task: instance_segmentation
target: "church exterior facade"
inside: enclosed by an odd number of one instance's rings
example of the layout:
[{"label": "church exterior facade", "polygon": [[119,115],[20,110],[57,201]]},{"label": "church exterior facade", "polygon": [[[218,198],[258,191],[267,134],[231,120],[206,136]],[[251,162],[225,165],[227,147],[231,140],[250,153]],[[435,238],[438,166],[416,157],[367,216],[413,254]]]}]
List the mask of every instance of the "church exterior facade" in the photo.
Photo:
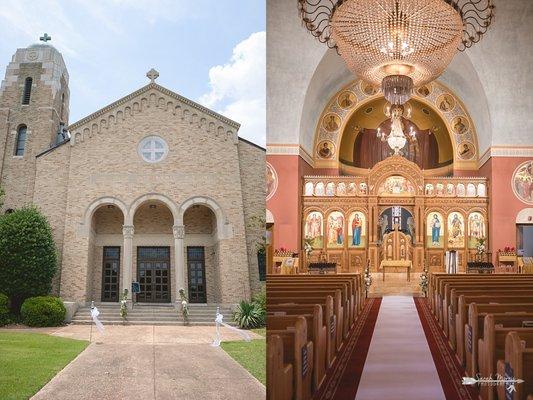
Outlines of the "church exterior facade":
[{"label": "church exterior facade", "polygon": [[131,292],[131,282],[139,282],[141,292],[133,299],[140,302],[173,302],[179,299],[178,289],[186,289],[190,302],[232,304],[249,297],[260,288],[257,247],[265,230],[259,222],[265,213],[265,193],[264,184],[265,150],[238,137],[239,124],[173,92],[155,83],[158,73],[153,70],[146,75],[151,79],[147,85],[75,123],[68,124],[69,102],[68,73],[61,54],[52,46],[40,43],[17,51],[7,69],[0,91],[0,151],[1,185],[6,193],[3,213],[33,203],[47,216],[52,227],[59,257],[59,269],[54,289],[65,301],[86,302],[119,301],[125,287]]}]

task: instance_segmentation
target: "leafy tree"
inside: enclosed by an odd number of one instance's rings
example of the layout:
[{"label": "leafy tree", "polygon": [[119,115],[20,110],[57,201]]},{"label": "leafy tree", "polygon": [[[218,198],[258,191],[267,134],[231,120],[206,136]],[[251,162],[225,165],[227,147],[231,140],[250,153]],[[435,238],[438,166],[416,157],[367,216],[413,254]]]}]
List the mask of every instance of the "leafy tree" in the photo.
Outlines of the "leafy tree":
[{"label": "leafy tree", "polygon": [[0,217],[0,291],[6,294],[11,300],[11,308],[17,314],[24,299],[35,296],[46,295],[50,292],[53,277],[57,268],[57,256],[51,228],[45,216],[36,207],[25,207]]}]

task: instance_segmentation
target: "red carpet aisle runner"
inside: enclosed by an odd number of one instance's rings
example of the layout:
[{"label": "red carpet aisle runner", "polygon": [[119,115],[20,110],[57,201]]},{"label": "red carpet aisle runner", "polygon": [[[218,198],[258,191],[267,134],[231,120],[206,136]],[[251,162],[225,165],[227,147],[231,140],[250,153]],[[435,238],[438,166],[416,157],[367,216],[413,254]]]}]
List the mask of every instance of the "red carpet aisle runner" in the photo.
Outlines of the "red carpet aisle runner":
[{"label": "red carpet aisle runner", "polygon": [[362,312],[358,318],[343,349],[336,359],[321,388],[313,397],[314,400],[350,400],[354,399],[357,391],[365,362],[370,345],[372,336],[381,304],[381,298],[373,298],[368,299]]},{"label": "red carpet aisle runner", "polygon": [[464,369],[460,364],[443,331],[438,324],[430,310],[426,298],[415,297],[414,300],[435,365],[447,400],[475,400],[479,399],[479,392],[476,387],[462,385],[462,379],[466,374]]}]

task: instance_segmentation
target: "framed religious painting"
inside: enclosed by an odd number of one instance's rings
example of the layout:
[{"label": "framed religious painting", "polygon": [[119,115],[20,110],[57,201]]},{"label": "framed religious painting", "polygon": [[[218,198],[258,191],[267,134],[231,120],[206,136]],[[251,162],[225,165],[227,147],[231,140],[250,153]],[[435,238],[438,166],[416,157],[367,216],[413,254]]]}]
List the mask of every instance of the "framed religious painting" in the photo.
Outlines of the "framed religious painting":
[{"label": "framed religious painting", "polygon": [[468,249],[476,249],[480,239],[486,239],[486,225],[484,215],[478,212],[471,212],[468,217]]},{"label": "framed religious painting", "polygon": [[349,218],[348,225],[348,246],[354,248],[362,248],[366,247],[366,218],[364,213],[357,211],[351,214]]},{"label": "framed religious painting", "polygon": [[443,217],[441,213],[437,212],[431,212],[427,214],[426,223],[426,246],[428,249],[433,248],[439,248],[439,249],[444,247],[444,242],[445,222]]},{"label": "framed religious painting", "polygon": [[313,249],[322,249],[324,244],[323,241],[323,214],[317,211],[311,211],[307,216],[304,229],[304,236],[306,241],[308,241]]},{"label": "framed religious painting", "polygon": [[463,215],[459,212],[453,211],[448,216],[448,248],[464,248],[465,244],[465,224]]},{"label": "framed religious painting", "polygon": [[344,248],[345,238],[344,230],[345,224],[345,219],[344,214],[338,211],[334,211],[329,214],[327,222],[327,248]]}]

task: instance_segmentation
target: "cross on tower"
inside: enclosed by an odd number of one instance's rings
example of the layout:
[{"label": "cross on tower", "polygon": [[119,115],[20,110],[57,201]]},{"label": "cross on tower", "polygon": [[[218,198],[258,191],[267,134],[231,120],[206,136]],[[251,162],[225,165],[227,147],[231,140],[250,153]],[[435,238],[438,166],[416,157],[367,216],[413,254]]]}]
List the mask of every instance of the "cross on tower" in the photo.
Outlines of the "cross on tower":
[{"label": "cross on tower", "polygon": [[46,33],[44,33],[44,35],[39,38],[39,40],[45,42],[45,43],[53,38]]},{"label": "cross on tower", "polygon": [[153,68],[148,71],[146,75],[150,80],[153,84],[158,77],[159,77],[159,73]]}]

